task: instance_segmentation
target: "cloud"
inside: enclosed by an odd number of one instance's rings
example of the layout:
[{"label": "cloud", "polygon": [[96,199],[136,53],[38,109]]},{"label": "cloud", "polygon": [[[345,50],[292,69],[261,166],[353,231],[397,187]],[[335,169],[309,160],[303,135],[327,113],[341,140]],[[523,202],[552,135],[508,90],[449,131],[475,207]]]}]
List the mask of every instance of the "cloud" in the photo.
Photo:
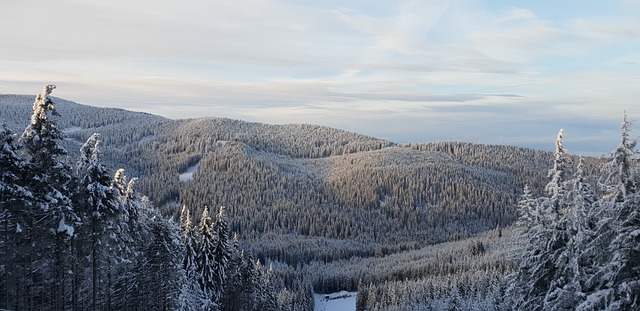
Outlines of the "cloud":
[{"label": "cloud", "polygon": [[483,4],[470,1],[309,2],[264,0],[214,1],[134,1],[116,0],[104,2],[24,0],[5,3],[0,14],[0,27],[12,30],[0,32],[0,40],[7,43],[0,52],[0,93],[36,93],[43,83],[58,83],[57,96],[92,105],[120,107],[178,117],[221,116],[266,122],[289,123],[304,122],[329,125],[400,141],[459,140],[539,146],[541,137],[553,136],[561,124],[579,120],[575,125],[594,142],[605,136],[588,131],[591,124],[602,132],[607,125],[616,128],[621,110],[633,108],[639,95],[639,24],[634,15],[635,2],[624,0],[614,5],[581,4],[579,14],[571,10],[557,10],[539,3],[519,3],[520,7]]}]

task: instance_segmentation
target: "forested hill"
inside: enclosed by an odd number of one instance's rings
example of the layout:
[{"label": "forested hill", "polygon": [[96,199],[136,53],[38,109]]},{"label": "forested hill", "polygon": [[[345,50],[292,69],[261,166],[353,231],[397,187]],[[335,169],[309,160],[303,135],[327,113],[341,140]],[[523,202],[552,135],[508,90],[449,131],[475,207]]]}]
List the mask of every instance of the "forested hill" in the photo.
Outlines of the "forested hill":
[{"label": "forested hill", "polygon": [[[105,163],[113,168],[124,167],[128,176],[140,178],[139,189],[171,215],[185,204],[196,218],[205,207],[226,206],[232,230],[252,246],[259,256],[290,263],[347,258],[354,255],[369,256],[377,252],[388,253],[415,248],[440,241],[456,239],[510,224],[517,218],[516,201],[527,183],[535,193],[541,193],[552,158],[551,153],[507,146],[495,146],[450,142],[404,145],[336,129],[306,124],[273,125],[218,118],[173,120],[149,114],[118,109],[92,107],[53,97],[59,114],[58,125],[67,135],[66,149],[74,154],[92,133],[99,132],[103,138],[102,152]],[[26,127],[31,112],[32,96],[0,95],[0,121],[19,133]],[[191,181],[181,182],[178,177],[189,169],[196,171]],[[297,248],[281,242],[285,236],[301,246]]]}]

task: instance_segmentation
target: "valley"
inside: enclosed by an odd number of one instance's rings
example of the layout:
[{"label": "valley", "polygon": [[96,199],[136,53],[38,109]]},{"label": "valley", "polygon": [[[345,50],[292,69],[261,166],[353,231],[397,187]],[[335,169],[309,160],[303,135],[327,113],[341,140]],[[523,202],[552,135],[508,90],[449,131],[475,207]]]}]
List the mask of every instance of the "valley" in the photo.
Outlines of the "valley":
[{"label": "valley", "polygon": [[[551,153],[509,146],[483,145],[460,142],[437,142],[418,144],[401,144],[331,128],[305,124],[274,125],[215,118],[172,120],[148,114],[117,109],[90,107],[54,97],[57,110],[62,116],[56,119],[67,138],[60,144],[69,152],[67,159],[74,159],[87,136],[100,132],[102,160],[109,169],[123,168],[126,175],[138,178],[136,186],[165,217],[183,222],[185,210],[192,220],[200,219],[206,209],[224,208],[230,231],[246,252],[274,271],[283,301],[295,301],[303,306],[314,303],[310,293],[357,292],[359,310],[383,310],[390,307],[405,311],[431,304],[439,309],[463,305],[465,309],[480,305],[491,308],[507,302],[496,300],[509,287],[504,278],[517,270],[518,261],[511,255],[519,249],[522,238],[514,224],[521,214],[518,205],[526,185],[533,196],[542,196],[555,156]],[[29,119],[31,96],[0,95],[0,119],[18,134]],[[585,180],[593,182],[603,160],[573,157],[574,162],[580,161]]]}]

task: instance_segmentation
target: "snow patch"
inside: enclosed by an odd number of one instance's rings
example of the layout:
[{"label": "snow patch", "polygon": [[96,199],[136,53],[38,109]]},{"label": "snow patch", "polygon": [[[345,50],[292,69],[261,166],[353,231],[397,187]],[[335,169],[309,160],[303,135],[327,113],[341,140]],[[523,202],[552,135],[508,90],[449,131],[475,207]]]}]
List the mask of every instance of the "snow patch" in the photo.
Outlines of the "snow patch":
[{"label": "snow patch", "polygon": [[216,141],[216,146],[223,146],[227,144],[228,143],[230,142],[228,141],[218,140],[220,141]]},{"label": "snow patch", "polygon": [[68,236],[72,237],[74,234],[74,228],[71,226],[66,224],[64,220],[65,219],[61,219],[59,223],[59,226],[57,232],[60,233],[65,232]]},{"label": "snow patch", "polygon": [[328,294],[322,294],[314,293],[314,299],[315,303],[314,310],[317,311],[354,311],[356,308],[356,302],[357,292],[340,291],[340,292]]},{"label": "snow patch", "polygon": [[82,128],[77,126],[73,126],[71,127],[67,127],[69,128],[62,129],[62,132],[66,133],[70,133],[75,132],[82,130]]},{"label": "snow patch", "polygon": [[184,172],[179,175],[179,181],[182,182],[188,182],[193,180],[193,175],[197,170],[199,166],[199,164],[197,164],[195,165],[190,167]]}]

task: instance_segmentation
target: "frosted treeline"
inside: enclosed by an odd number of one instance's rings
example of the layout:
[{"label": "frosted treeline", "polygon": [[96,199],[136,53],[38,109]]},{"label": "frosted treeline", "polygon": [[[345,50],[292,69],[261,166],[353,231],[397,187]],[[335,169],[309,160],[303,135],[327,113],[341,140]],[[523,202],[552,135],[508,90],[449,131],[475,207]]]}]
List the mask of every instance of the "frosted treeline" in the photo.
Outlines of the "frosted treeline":
[{"label": "frosted treeline", "polygon": [[[59,309],[61,305],[85,308],[96,306],[155,308],[147,297],[172,309],[193,305],[215,309],[306,310],[313,305],[312,292],[358,291],[358,310],[459,310],[566,309],[637,308],[638,276],[637,156],[627,120],[623,121],[621,146],[606,159],[578,158],[565,151],[560,133],[555,154],[514,147],[448,142],[403,145],[335,129],[310,125],[271,125],[216,118],[171,120],[143,113],[85,106],[53,98],[64,117],[57,119],[59,130],[49,140],[33,139],[38,130],[32,123],[20,139],[10,131],[23,128],[29,112],[39,119],[25,96],[1,95],[0,119],[10,126],[3,129],[3,247],[4,297],[8,297],[8,308]],[[197,164],[192,181],[179,182],[178,175]],[[155,290],[155,281],[173,285]],[[25,272],[43,266],[35,276]],[[123,172],[142,178],[126,179]],[[148,200],[137,193],[154,194]]]},{"label": "frosted treeline", "polygon": [[71,164],[61,143],[65,135],[52,118],[57,112],[50,94],[56,86],[48,85],[35,99],[30,123],[20,136],[4,125],[0,130],[0,284],[0,308],[10,310],[280,310],[291,307],[305,309],[314,303],[304,299],[311,295],[311,288],[304,283],[286,288],[279,272],[265,267],[240,247],[238,239],[231,236],[223,207],[211,218],[206,211],[195,222],[185,206],[179,225],[162,215],[147,197],[141,196],[135,188],[136,178],[127,179],[122,168],[111,174],[101,161],[101,136],[93,133],[79,150],[76,162]]},{"label": "frosted treeline", "polygon": [[[418,252],[409,252],[379,260],[357,260],[353,263],[343,262],[349,272],[361,278],[358,288],[357,310],[635,310],[640,309],[640,169],[635,140],[630,138],[630,125],[625,116],[621,128],[621,141],[617,149],[606,157],[594,185],[586,178],[584,159],[570,157],[563,145],[563,130],[559,132],[544,196],[534,195],[527,185],[518,204],[520,215],[518,222],[502,236],[491,233],[483,237],[428,247]],[[313,275],[323,283],[349,280],[348,273],[332,272],[330,267]],[[366,274],[367,269],[377,270],[379,274]]]},{"label": "frosted treeline", "polygon": [[640,169],[635,139],[630,138],[630,125],[625,116],[621,126],[621,140],[619,145],[607,158],[607,162],[602,165],[600,177],[594,186],[585,179],[582,160],[573,163],[562,143],[563,131],[558,134],[553,167],[549,172],[550,181],[545,188],[547,196],[536,198],[527,190],[520,201],[522,213],[519,223],[521,247],[517,252],[520,256],[517,273],[511,277],[508,292],[514,307],[531,310],[636,310],[640,307]]}]

